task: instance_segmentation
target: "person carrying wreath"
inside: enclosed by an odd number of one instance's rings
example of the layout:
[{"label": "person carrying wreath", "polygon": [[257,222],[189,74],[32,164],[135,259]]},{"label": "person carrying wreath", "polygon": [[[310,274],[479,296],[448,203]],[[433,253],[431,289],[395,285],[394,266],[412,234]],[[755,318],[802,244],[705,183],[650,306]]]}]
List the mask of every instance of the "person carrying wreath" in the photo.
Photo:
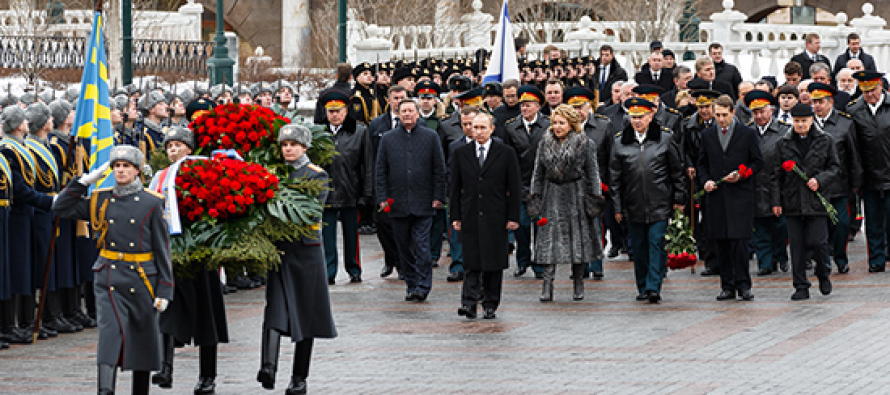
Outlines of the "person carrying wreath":
[{"label": "person carrying wreath", "polygon": [[[314,338],[333,338],[337,336],[331,311],[328,287],[326,283],[327,273],[319,218],[315,218],[315,234],[290,241],[278,242],[277,247],[283,253],[278,270],[270,270],[267,274],[266,297],[262,335],[261,366],[256,379],[267,389],[274,389],[280,346],[280,337],[284,335],[290,337],[295,346],[292,376],[286,394],[304,394],[307,390],[306,379],[308,375]],[[304,126],[292,124],[281,127],[278,137],[284,162],[293,167],[289,179],[328,180],[328,175],[322,168],[312,163],[305,153],[312,146],[312,132]],[[323,206],[328,192],[323,190],[317,198]]]},{"label": "person carrying wreath", "polygon": [[[139,178],[144,162],[144,155],[135,147],[123,145],[112,147],[109,162],[74,180],[59,194],[53,205],[53,211],[65,218],[90,221],[98,236],[99,257],[93,266],[99,333],[97,351],[98,377],[98,391],[100,395],[114,393],[116,368],[133,371],[133,394],[147,394],[149,389],[149,372],[157,370],[161,367],[161,336],[158,323],[158,313],[165,310],[174,294],[168,224],[164,217],[164,200],[162,196],[144,188]],[[86,197],[89,186],[99,181],[110,166],[116,183],[113,188],[94,189],[90,197]]]}]

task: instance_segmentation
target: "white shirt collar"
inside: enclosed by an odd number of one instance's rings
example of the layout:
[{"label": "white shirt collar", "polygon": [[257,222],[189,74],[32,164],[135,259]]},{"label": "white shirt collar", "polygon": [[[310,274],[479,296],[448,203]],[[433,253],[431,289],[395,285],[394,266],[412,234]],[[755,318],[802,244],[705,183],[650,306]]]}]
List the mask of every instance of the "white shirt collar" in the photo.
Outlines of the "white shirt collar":
[{"label": "white shirt collar", "polygon": [[819,54],[809,52],[808,50],[805,50],[806,53],[809,58],[814,58]]},{"label": "white shirt collar", "polygon": [[329,125],[329,127],[332,133],[336,135],[342,127],[342,123],[340,126]]},{"label": "white shirt collar", "polygon": [[640,133],[635,130],[634,131],[635,137],[638,142],[642,145],[644,143],[646,136],[646,131],[645,131],[642,133]]},{"label": "white shirt collar", "polygon": [[492,139],[490,137],[489,140],[484,144],[480,144],[477,140],[475,143],[475,149],[478,154],[480,146],[484,147],[484,151],[486,156],[488,155],[491,144]]},{"label": "white shirt collar", "polygon": [[872,115],[875,115],[878,109],[884,101],[885,99],[885,94],[882,93],[882,94],[878,102],[874,105],[872,105],[867,102],[866,103],[871,111]]},{"label": "white shirt collar", "polygon": [[530,125],[535,123],[537,121],[538,115],[539,114],[535,114],[535,116],[532,121],[530,121],[526,120],[523,116],[523,121],[526,127],[526,128],[530,128]]},{"label": "white shirt collar", "polygon": [[834,108],[830,108],[828,114],[823,118],[819,118],[817,117],[821,123],[822,121],[823,125],[832,114],[834,110],[832,109]]}]

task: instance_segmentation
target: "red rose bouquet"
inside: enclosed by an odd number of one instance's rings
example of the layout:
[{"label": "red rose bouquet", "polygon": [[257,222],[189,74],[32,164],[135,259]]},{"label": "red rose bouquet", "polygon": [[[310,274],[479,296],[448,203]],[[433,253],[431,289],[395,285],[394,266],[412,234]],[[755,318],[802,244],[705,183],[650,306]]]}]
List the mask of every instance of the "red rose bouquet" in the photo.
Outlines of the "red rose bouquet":
[{"label": "red rose bouquet", "polygon": [[197,145],[202,148],[210,150],[221,149],[235,149],[245,159],[250,151],[276,140],[278,129],[291,121],[289,119],[278,116],[270,109],[255,105],[242,105],[231,103],[218,106],[212,110],[196,118],[189,126],[194,132]]},{"label": "red rose bouquet", "polygon": [[[728,175],[720,179],[715,182],[715,186],[716,186],[724,182],[726,179],[736,173],[740,178],[740,180],[743,180],[753,176],[753,170],[744,164],[740,164],[737,170],[735,170]],[[703,196],[707,192],[703,189],[695,193],[694,198],[696,200]]]},{"label": "red rose bouquet", "polygon": [[539,228],[548,224],[548,220],[546,217],[542,217],[536,221],[536,224]]},{"label": "red rose bouquet", "polygon": [[682,269],[696,265],[697,259],[695,252],[695,240],[693,236],[689,220],[680,209],[675,209],[674,214],[668,225],[665,235],[666,250],[668,254],[667,267],[673,270]]},{"label": "red rose bouquet", "polygon": [[392,198],[388,198],[384,204],[384,206],[379,209],[378,208],[378,212],[390,213],[391,211],[391,207],[394,203],[394,201]]},{"label": "red rose bouquet", "polygon": [[[838,215],[837,211],[823,195],[817,190],[813,191],[823,205],[831,220],[832,224],[837,224],[838,221],[837,216]],[[806,183],[810,178],[797,166],[796,161],[788,160],[782,163],[782,169],[789,173],[793,171]]]},{"label": "red rose bouquet", "polygon": [[262,204],[274,198],[279,184],[279,179],[261,165],[228,158],[222,155],[218,155],[207,161],[195,160],[186,162],[181,166],[176,180],[179,211],[191,221],[202,219],[224,219],[245,215],[249,208]]}]

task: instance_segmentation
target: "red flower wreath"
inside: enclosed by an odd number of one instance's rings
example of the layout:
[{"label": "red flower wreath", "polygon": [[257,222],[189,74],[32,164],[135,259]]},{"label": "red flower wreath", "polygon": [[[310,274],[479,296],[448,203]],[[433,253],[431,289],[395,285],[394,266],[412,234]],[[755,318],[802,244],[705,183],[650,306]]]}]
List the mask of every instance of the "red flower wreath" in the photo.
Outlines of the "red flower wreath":
[{"label": "red flower wreath", "polygon": [[181,166],[176,180],[177,196],[180,214],[193,221],[206,217],[224,219],[245,214],[249,207],[263,203],[275,197],[280,180],[261,165],[228,158],[223,155],[218,155],[212,159],[187,161]]},{"label": "red flower wreath", "polygon": [[240,105],[232,103],[218,106],[211,111],[196,118],[189,126],[195,132],[195,136],[198,146],[211,150],[222,149],[235,149],[241,156],[246,158],[249,151],[275,139],[276,121],[281,120],[280,124],[290,123],[289,119],[278,116],[270,109],[255,105]]}]

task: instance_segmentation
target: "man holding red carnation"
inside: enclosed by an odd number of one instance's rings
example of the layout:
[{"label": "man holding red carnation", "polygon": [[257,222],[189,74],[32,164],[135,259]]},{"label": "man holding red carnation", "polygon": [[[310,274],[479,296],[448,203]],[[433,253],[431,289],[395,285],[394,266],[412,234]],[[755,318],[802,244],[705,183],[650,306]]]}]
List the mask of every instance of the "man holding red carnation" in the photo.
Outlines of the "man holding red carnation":
[{"label": "man holding red carnation", "polygon": [[704,217],[717,257],[722,290],[716,300],[735,300],[737,293],[744,301],[753,299],[748,263],[747,240],[752,237],[754,212],[756,197],[753,175],[763,167],[763,163],[758,135],[754,129],[744,125],[735,119],[735,102],[727,95],[722,95],[713,102],[716,123],[702,132],[697,171],[706,181],[704,185],[706,203]]}]

